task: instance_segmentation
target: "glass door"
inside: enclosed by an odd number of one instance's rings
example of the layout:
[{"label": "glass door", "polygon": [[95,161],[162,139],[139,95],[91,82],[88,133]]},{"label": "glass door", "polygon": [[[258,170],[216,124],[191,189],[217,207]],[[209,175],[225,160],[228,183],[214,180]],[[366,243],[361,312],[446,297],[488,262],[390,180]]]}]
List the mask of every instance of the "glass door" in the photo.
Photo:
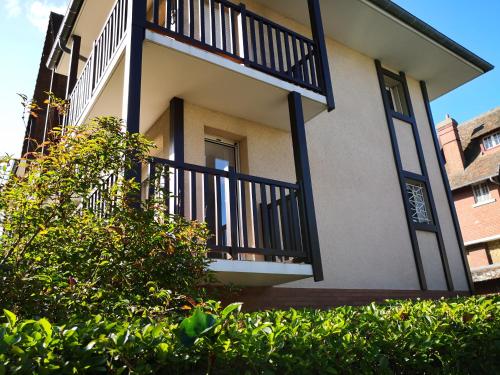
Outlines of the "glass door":
[{"label": "glass door", "polygon": [[[206,220],[208,227],[215,238],[212,238],[211,243],[221,247],[230,246],[231,236],[230,230],[231,226],[231,222],[229,200],[229,180],[226,178],[221,178],[219,182],[215,179],[210,179],[206,187],[209,199],[205,202],[206,212]],[[229,171],[230,167],[238,171],[238,147],[237,143],[226,140],[219,139],[205,138],[205,154],[207,167],[225,171]],[[219,253],[217,254],[210,254],[211,257],[218,258],[226,258]]]}]

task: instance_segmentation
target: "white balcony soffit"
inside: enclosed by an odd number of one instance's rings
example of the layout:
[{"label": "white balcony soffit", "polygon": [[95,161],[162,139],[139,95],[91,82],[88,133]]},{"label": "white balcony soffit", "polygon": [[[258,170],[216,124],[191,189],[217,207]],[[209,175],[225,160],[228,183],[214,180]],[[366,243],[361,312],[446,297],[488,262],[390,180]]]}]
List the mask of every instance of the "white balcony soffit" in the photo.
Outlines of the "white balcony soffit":
[{"label": "white balcony soffit", "polygon": [[[383,3],[383,1],[365,0],[321,0],[321,8],[325,34],[335,40],[374,59],[380,59],[387,67],[400,71],[405,71],[407,75],[419,80],[426,81],[431,101],[481,75],[484,71],[421,32],[375,5],[374,3]],[[306,0],[254,0],[302,24],[309,25],[309,17]],[[454,43],[450,40],[444,41],[445,37],[440,35],[439,40],[448,43]],[[420,23],[414,19],[410,22],[415,24]],[[484,60],[481,65],[488,65]],[[476,55],[475,60],[480,60]],[[336,64],[334,59],[331,63]]]},{"label": "white balcony soffit", "polygon": [[303,95],[304,116],[306,121],[326,110],[326,101],[324,96],[238,63],[227,58],[147,30],[143,58],[142,97],[141,104],[141,124],[149,126],[163,113],[172,97],[176,96],[194,104],[230,115],[285,130],[290,130],[290,123],[287,96],[290,91],[296,91]]},{"label": "white balcony soffit", "polygon": [[215,260],[209,264],[209,269],[215,272],[215,276],[218,282],[222,284],[232,284],[240,286],[271,286],[311,277],[313,277],[312,266],[308,264],[299,264],[270,262],[248,261],[222,260]]}]

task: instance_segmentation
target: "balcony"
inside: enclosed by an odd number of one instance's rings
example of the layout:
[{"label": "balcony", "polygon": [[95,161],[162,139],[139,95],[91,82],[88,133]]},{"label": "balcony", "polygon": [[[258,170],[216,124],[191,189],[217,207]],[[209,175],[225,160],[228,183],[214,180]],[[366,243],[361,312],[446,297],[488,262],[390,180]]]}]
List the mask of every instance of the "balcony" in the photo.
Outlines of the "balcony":
[{"label": "balcony", "polygon": [[[307,239],[308,234],[304,222],[305,218],[304,203],[301,187],[295,184],[237,173],[232,169],[227,171],[152,157],[148,167],[148,176],[143,182],[143,197],[147,199],[152,198],[166,202],[170,213],[183,216],[189,220],[205,222],[212,235],[208,242],[208,255],[212,261],[210,265],[220,283],[257,286],[275,285],[313,276]],[[103,205],[99,198],[102,190],[110,189],[117,180],[115,176],[110,176],[99,190],[89,197],[86,204],[102,217],[113,209]]]},{"label": "balcony", "polygon": [[[326,88],[319,62],[318,47],[314,41],[249,10],[242,4],[236,5],[224,0],[153,0],[149,0],[147,6],[142,61],[141,130],[146,130],[159,115],[172,97],[178,96],[201,106],[278,128],[287,129],[289,124],[286,96],[291,91],[298,91],[303,96],[304,116],[307,121],[326,109]],[[66,122],[75,123],[96,115],[123,113],[120,99],[124,92],[124,59],[128,21],[128,0],[118,0],[113,7],[102,30],[93,43],[86,62],[79,72],[79,77],[69,97],[73,106]],[[115,88],[113,93],[109,88]]]}]

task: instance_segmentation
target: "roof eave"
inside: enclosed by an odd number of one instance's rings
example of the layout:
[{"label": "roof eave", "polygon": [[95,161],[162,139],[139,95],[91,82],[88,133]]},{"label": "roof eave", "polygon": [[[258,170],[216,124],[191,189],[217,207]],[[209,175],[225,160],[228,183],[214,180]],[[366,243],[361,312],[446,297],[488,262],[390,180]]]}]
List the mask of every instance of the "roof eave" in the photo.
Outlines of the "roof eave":
[{"label": "roof eave", "polygon": [[494,69],[493,65],[472,52],[458,43],[454,41],[431,26],[395,3],[389,0],[366,0],[382,10],[406,24],[433,41],[454,53],[476,67],[484,73],[486,73]]}]

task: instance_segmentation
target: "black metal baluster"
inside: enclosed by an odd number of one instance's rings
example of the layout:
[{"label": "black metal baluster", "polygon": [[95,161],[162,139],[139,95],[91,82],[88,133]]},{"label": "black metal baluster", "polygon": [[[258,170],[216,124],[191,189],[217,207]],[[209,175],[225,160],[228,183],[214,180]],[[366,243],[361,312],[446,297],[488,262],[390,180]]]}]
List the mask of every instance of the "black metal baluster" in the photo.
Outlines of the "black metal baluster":
[{"label": "black metal baluster", "polygon": [[191,170],[191,220],[196,220],[197,218],[197,199],[196,172]]},{"label": "black metal baluster", "polygon": [[211,44],[214,48],[215,47],[217,46],[216,35],[216,29],[215,10],[215,2],[214,0],[210,0],[210,11],[211,23],[210,21],[211,27]]},{"label": "black metal baluster", "polygon": [[230,36],[231,34],[232,48],[232,53],[233,55],[237,55],[237,34],[238,36],[237,29],[237,23],[236,21],[237,17],[237,13],[235,9],[230,7],[229,11],[231,19],[231,31]]},{"label": "black metal baluster", "polygon": [[284,41],[285,49],[286,63],[287,67],[286,68],[286,72],[289,77],[292,77],[293,73],[292,70],[293,68],[291,60],[290,47],[290,37],[288,33],[284,31]]},{"label": "black metal baluster", "polygon": [[177,30],[180,35],[184,35],[184,1],[186,0],[177,0],[177,5],[178,7],[176,17],[177,15]]},{"label": "black metal baluster", "polygon": [[273,37],[272,26],[268,24],[267,25],[268,43],[270,60],[271,68],[274,72],[275,68],[275,53],[274,48]]},{"label": "black metal baluster", "polygon": [[281,41],[281,32],[279,29],[275,29],[276,37],[276,46],[278,58],[278,70],[279,72],[283,72],[284,71],[283,64],[283,57]]},{"label": "black metal baluster", "polygon": [[166,6],[165,23],[165,27],[169,30],[171,30],[172,22],[172,2],[175,0],[166,0]]},{"label": "black metal baluster", "polygon": [[269,215],[267,204],[267,199],[266,184],[260,184],[261,202],[262,227],[264,247],[268,249],[272,249],[272,245],[270,240]]},{"label": "black metal baluster", "polygon": [[314,47],[310,44],[312,43],[307,43],[308,57],[311,74],[311,82],[314,87],[318,88],[316,76],[317,72],[316,71],[314,59],[313,49]]},{"label": "black metal baluster", "polygon": [[194,18],[194,0],[188,0],[189,10],[189,36],[194,39],[195,39],[194,32],[194,23],[195,25]]},{"label": "black metal baluster", "polygon": [[247,222],[246,197],[246,186],[245,181],[241,180],[239,185],[240,189],[241,209],[240,208],[241,213],[242,223],[242,230],[243,246],[244,248],[248,248],[248,243]]},{"label": "black metal baluster", "polygon": [[221,31],[221,37],[222,43],[221,48],[225,53],[227,49],[226,30],[226,24],[225,11],[225,7],[222,2],[219,4],[220,8],[220,13],[221,21],[220,25]]},{"label": "black metal baluster", "polygon": [[[238,237],[238,225],[239,221],[238,218],[237,201],[238,203],[237,194],[237,178],[236,173],[234,167],[229,167],[229,206],[230,220],[231,242],[231,255],[233,259],[237,259]],[[226,225],[226,234],[227,232],[227,224]],[[227,234],[226,236],[226,242],[227,240]]]},{"label": "black metal baluster", "polygon": [[281,220],[281,224],[283,243],[283,249],[288,250],[291,248],[290,243],[290,234],[289,236],[290,229],[289,225],[288,206],[286,195],[284,187],[280,187],[280,206]]},{"label": "black metal baluster", "polygon": [[256,39],[255,20],[254,18],[249,16],[250,28],[251,39],[252,43],[253,61],[253,62],[258,63],[257,52]]},{"label": "black metal baluster", "polygon": [[200,34],[201,42],[204,43],[205,43],[205,0],[199,0],[200,8],[200,29],[201,27]]},{"label": "black metal baluster", "polygon": [[307,67],[307,59],[305,53],[304,45],[304,41],[301,39],[299,39],[300,50],[301,56],[301,64],[302,68],[301,70],[303,74],[303,78],[306,84],[310,84],[309,75],[309,73]]},{"label": "black metal baluster", "polygon": [[264,35],[263,24],[262,20],[259,19],[258,21],[259,31],[259,41],[260,45],[261,61],[261,65],[265,66],[266,67],[267,65],[265,48]]},{"label": "black metal baluster", "polygon": [[216,214],[217,238],[217,242],[219,246],[226,246],[226,242],[224,241],[222,221],[221,193],[222,192],[221,185],[221,178],[218,174],[215,178],[216,180],[216,186],[215,190],[216,198],[216,208],[217,216]]},{"label": "black metal baluster", "polygon": [[290,204],[292,220],[291,230],[292,230],[293,249],[299,252],[303,250],[301,241],[300,232],[300,226],[301,226],[299,217],[297,209],[297,199],[295,189],[290,189]]},{"label": "black metal baluster", "polygon": [[252,209],[253,223],[252,221],[253,227],[255,247],[255,248],[259,248],[260,241],[259,240],[259,229],[258,210],[256,194],[256,187],[254,182],[251,182],[251,191]]},{"label": "black metal baluster", "polygon": [[276,196],[276,187],[272,185],[269,186],[270,190],[271,205],[272,235],[272,242],[273,248],[278,250],[281,249],[281,243],[279,227],[279,219],[278,221],[279,216],[278,212]]}]

